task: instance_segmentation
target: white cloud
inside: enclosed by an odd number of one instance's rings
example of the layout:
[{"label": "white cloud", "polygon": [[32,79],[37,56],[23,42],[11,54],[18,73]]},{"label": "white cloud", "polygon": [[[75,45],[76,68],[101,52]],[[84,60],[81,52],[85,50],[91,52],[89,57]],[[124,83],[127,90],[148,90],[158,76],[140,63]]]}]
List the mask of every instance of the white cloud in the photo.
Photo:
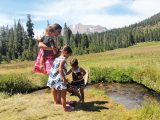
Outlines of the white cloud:
[{"label": "white cloud", "polygon": [[83,24],[92,25],[100,25],[104,26],[109,29],[114,28],[122,27],[138,22],[143,19],[140,17],[137,18],[137,17],[127,15],[123,16],[122,15],[117,17],[118,16],[104,15],[106,16],[102,15],[88,15],[90,16],[85,16],[85,19],[80,19],[79,22]]},{"label": "white cloud", "polygon": [[[128,0],[124,1],[120,0],[74,0],[67,1],[69,0],[62,0],[60,1],[52,2],[44,4],[40,6],[36,7],[33,13],[36,16],[41,16],[38,20],[44,19],[45,18],[60,19],[69,24],[73,24],[80,23],[85,24],[102,25],[108,28],[122,27],[126,25],[132,24],[136,22],[138,22],[146,18],[151,16],[156,13],[160,12],[160,1],[158,0]],[[134,12],[138,14],[136,15],[119,15],[117,16],[108,14],[103,11],[103,8],[106,8],[112,5],[116,5],[118,4],[122,4],[125,6],[129,6],[129,8]]]},{"label": "white cloud", "polygon": [[44,29],[34,29],[35,37],[35,38],[39,37],[37,38],[42,37],[43,34],[44,36]]},{"label": "white cloud", "polygon": [[26,17],[27,19],[26,15],[18,15],[4,14],[0,14],[0,26],[1,26],[5,25],[6,27],[6,25],[11,26],[15,25],[14,24],[14,20],[15,21],[17,22],[19,19],[23,25],[25,25]]},{"label": "white cloud", "polygon": [[[35,24],[36,22],[35,30],[35,34],[38,35],[42,34],[45,28],[41,29],[40,27],[39,29],[40,24],[46,24],[47,19],[48,21],[53,20],[54,22],[58,22],[62,23],[66,22],[70,25],[79,23],[93,25],[100,25],[104,26],[109,29],[114,28],[122,27],[128,25],[138,22],[155,14],[159,12],[160,12],[160,0],[53,0],[55,1],[50,0],[50,2],[45,1],[47,2],[42,3],[38,2],[34,5],[32,10],[26,12],[25,10],[20,12],[17,11],[15,12],[21,16],[0,15],[0,25],[13,24],[14,22],[14,18],[18,18],[23,19],[27,18],[25,13],[29,13],[32,15],[33,21]],[[121,5],[132,11],[137,14],[124,14],[116,15],[110,14],[105,11],[106,10],[104,9],[115,5]]]},{"label": "white cloud", "polygon": [[[53,1],[52,3],[48,3],[41,5],[37,5],[37,8],[35,5],[35,8],[32,13],[35,16],[41,16],[41,19],[44,20],[46,18],[55,18],[56,20],[56,17],[61,19],[73,22],[82,17],[86,15],[95,13],[100,12],[102,8],[119,3],[119,0],[111,0],[113,1],[105,0],[98,0],[100,1],[94,0],[69,0],[71,1],[66,0],[63,0],[59,1]],[[38,20],[40,20],[39,18]]]},{"label": "white cloud", "polygon": [[[82,21],[85,21],[85,16],[87,16],[90,14],[97,13],[101,11],[101,7],[102,8],[112,5],[116,4],[120,1],[119,0],[115,0],[111,1],[107,0],[99,0],[101,1],[93,0],[69,0],[71,1],[66,0],[62,0],[60,1],[55,1],[41,5],[39,4],[36,5],[38,6],[34,6],[34,7],[31,14],[34,16],[33,19],[34,22],[46,21],[51,19],[55,22],[59,22],[60,21],[64,23],[65,22],[67,22],[67,24],[75,24],[79,22],[81,23],[85,23]],[[40,29],[35,29],[35,35],[41,35],[41,32],[42,34],[44,30]]]},{"label": "white cloud", "polygon": [[10,25],[8,26],[13,25],[14,22],[12,22],[14,21],[10,19],[8,15],[0,14],[0,26],[6,25]]},{"label": "white cloud", "polygon": [[131,8],[132,10],[138,13],[139,13],[140,16],[149,17],[152,15],[156,14],[156,13],[160,12],[160,0],[135,0],[132,5]]}]

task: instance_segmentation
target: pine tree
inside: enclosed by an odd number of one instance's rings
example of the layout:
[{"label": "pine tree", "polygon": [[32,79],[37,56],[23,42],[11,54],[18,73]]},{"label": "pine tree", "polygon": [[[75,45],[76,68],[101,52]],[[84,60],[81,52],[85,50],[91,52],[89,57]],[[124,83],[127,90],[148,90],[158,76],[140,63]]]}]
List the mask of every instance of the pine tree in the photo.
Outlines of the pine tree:
[{"label": "pine tree", "polygon": [[28,13],[27,18],[28,20],[26,24],[27,30],[27,32],[29,44],[27,52],[27,55],[29,60],[33,60],[34,59],[33,48],[35,44],[36,43],[34,39],[34,35],[33,28],[34,24],[32,22],[30,13],[29,15]]},{"label": "pine tree", "polygon": [[68,27],[66,23],[65,22],[64,29],[64,40],[66,45],[70,45],[71,43],[70,44],[70,40],[72,33],[72,32],[69,27]]},{"label": "pine tree", "polygon": [[32,22],[30,13],[29,15],[28,13],[27,18],[28,20],[26,24],[28,36],[32,41],[34,37],[34,33],[33,30],[34,24]]},{"label": "pine tree", "polygon": [[0,38],[0,64],[2,61],[2,42]]}]

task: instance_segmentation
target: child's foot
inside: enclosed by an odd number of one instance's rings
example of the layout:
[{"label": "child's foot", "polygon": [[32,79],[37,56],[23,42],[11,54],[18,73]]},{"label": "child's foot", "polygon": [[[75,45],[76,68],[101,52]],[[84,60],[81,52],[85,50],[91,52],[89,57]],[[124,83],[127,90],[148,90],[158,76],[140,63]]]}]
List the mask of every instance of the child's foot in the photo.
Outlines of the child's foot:
[{"label": "child's foot", "polygon": [[80,100],[77,102],[81,103],[84,103],[84,100]]},{"label": "child's foot", "polygon": [[63,110],[66,112],[70,112],[75,109],[73,108],[75,107],[70,106],[65,106],[67,107]]},{"label": "child's foot", "polygon": [[76,106],[76,101],[68,101],[65,103],[71,106],[74,107]]},{"label": "child's foot", "polygon": [[66,101],[66,104],[71,104],[73,102],[71,101]]},{"label": "child's foot", "polygon": [[62,105],[60,104],[58,104],[54,103],[54,106],[58,107]]},{"label": "child's foot", "polygon": [[54,105],[57,106],[61,106],[62,104],[61,103],[57,101],[58,102],[54,102]]}]

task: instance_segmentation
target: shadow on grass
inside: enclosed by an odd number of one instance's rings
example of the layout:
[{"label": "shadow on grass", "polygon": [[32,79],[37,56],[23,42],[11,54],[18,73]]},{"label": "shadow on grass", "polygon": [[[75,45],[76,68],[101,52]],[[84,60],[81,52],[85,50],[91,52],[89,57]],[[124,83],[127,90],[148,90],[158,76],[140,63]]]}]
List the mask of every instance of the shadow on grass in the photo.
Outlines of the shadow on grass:
[{"label": "shadow on grass", "polygon": [[109,102],[107,101],[90,101],[92,102],[78,103],[75,110],[82,110],[86,111],[90,112],[88,111],[93,112],[101,112],[102,109],[110,109],[104,106],[103,105]]}]

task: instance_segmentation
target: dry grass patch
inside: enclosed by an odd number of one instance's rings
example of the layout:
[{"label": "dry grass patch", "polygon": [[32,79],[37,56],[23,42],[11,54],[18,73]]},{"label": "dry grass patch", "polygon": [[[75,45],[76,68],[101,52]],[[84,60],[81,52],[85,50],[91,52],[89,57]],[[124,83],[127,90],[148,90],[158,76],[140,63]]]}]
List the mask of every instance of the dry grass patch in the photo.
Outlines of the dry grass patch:
[{"label": "dry grass patch", "polygon": [[[37,120],[41,119],[54,120],[60,119],[58,120],[91,120],[95,119],[102,120],[110,119],[111,118],[116,120],[117,119],[121,118],[121,119],[125,118],[127,119],[128,118],[128,114],[125,108],[117,104],[112,101],[101,91],[99,91],[93,88],[90,88],[85,90],[86,95],[86,99],[84,104],[82,104],[78,103],[74,111],[70,112],[63,112],[61,106],[54,106],[53,104],[52,97],[50,93],[32,94],[25,94],[27,95],[18,94],[14,96],[0,101],[0,119],[7,120],[13,119],[16,120]],[[73,100],[78,100],[78,98],[69,96],[67,96],[68,99]],[[125,115],[119,114],[119,113],[123,111],[126,111]]]}]

